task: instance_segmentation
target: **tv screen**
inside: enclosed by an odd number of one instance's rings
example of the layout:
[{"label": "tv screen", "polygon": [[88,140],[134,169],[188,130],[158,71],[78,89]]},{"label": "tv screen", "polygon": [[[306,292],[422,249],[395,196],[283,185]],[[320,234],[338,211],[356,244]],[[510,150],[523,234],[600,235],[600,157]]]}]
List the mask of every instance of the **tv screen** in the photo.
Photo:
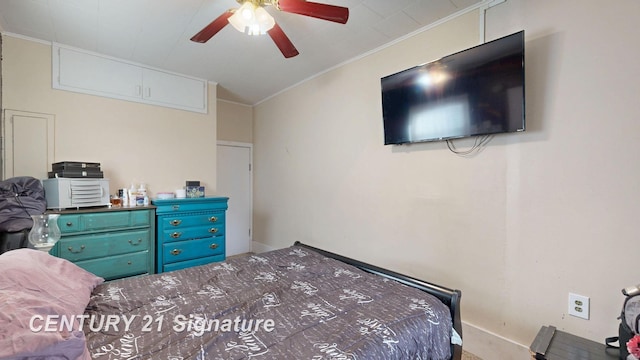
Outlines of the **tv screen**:
[{"label": "tv screen", "polygon": [[524,74],[524,30],[462,51],[382,78],[381,83],[385,145],[444,140],[464,137],[521,131],[525,131]]}]

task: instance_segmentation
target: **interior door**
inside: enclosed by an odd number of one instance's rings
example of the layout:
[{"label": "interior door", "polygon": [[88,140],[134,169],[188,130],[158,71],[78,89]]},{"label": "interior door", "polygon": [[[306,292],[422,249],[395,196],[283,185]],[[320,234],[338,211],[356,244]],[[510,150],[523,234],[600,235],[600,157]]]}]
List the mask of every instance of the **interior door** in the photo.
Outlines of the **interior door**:
[{"label": "interior door", "polygon": [[3,147],[3,171],[2,178],[5,179],[17,176],[30,176],[40,179],[47,178],[50,167],[54,160],[55,151],[54,134],[55,116],[51,114],[34,113],[7,109],[4,113],[2,125]]},{"label": "interior door", "polygon": [[226,255],[230,256],[251,251],[252,233],[252,150],[251,144],[219,142],[217,146],[217,194],[221,196],[228,196],[229,200],[226,221]]}]

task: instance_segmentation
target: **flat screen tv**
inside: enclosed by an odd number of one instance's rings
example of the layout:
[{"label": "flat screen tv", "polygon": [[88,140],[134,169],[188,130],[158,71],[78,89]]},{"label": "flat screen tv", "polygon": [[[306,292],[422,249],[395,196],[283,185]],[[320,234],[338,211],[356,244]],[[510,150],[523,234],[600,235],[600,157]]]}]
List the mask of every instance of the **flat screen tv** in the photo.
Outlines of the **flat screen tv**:
[{"label": "flat screen tv", "polygon": [[523,131],[525,130],[525,106],[524,31],[515,33],[388,76],[381,78],[383,116],[385,145],[444,140],[474,136]]}]

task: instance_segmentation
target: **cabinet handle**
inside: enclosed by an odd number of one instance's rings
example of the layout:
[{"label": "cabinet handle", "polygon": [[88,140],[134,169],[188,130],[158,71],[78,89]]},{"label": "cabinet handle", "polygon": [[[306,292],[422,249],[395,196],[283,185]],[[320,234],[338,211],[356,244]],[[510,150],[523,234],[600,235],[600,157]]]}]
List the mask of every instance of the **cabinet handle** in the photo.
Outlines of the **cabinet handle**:
[{"label": "cabinet handle", "polygon": [[131,239],[127,241],[131,244],[131,245],[136,246],[141,244],[142,240],[140,237],[136,243],[134,243]]},{"label": "cabinet handle", "polygon": [[211,222],[215,222],[213,223],[217,222],[218,218],[215,216],[213,216],[209,218],[210,223]]},{"label": "cabinet handle", "polygon": [[182,251],[183,250],[177,249],[173,249],[170,253],[175,256],[179,255]]},{"label": "cabinet handle", "polygon": [[213,234],[217,233],[218,231],[218,229],[216,228],[213,228],[209,229],[209,232]]},{"label": "cabinet handle", "polygon": [[84,248],[85,250],[85,245],[81,245],[79,250],[74,251],[72,246],[69,246],[68,249],[69,252],[76,254],[83,252]]},{"label": "cabinet handle", "polygon": [[177,226],[181,224],[182,220],[176,219],[171,221],[170,220],[170,224],[174,226]]},{"label": "cabinet handle", "polygon": [[175,238],[179,238],[181,236],[181,232],[174,232],[170,234],[171,237],[175,239]]},{"label": "cabinet handle", "polygon": [[218,244],[216,243],[214,243],[209,246],[210,248],[215,250],[216,248],[217,250]]}]

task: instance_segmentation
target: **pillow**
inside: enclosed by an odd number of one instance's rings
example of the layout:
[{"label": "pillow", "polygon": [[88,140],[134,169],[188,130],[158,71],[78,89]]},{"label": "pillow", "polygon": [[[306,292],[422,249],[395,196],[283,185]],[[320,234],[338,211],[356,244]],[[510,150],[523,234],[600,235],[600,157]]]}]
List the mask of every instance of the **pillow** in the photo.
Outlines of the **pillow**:
[{"label": "pillow", "polygon": [[[23,248],[6,252],[0,256],[0,359],[24,359],[32,357],[43,357],[55,359],[90,359],[84,336],[80,326],[81,322],[77,317],[83,314],[94,288],[105,280],[66,260],[52,256],[45,252],[37,250]],[[73,326],[62,324],[47,326],[46,321],[50,318],[61,323],[65,320],[74,320]]]}]

